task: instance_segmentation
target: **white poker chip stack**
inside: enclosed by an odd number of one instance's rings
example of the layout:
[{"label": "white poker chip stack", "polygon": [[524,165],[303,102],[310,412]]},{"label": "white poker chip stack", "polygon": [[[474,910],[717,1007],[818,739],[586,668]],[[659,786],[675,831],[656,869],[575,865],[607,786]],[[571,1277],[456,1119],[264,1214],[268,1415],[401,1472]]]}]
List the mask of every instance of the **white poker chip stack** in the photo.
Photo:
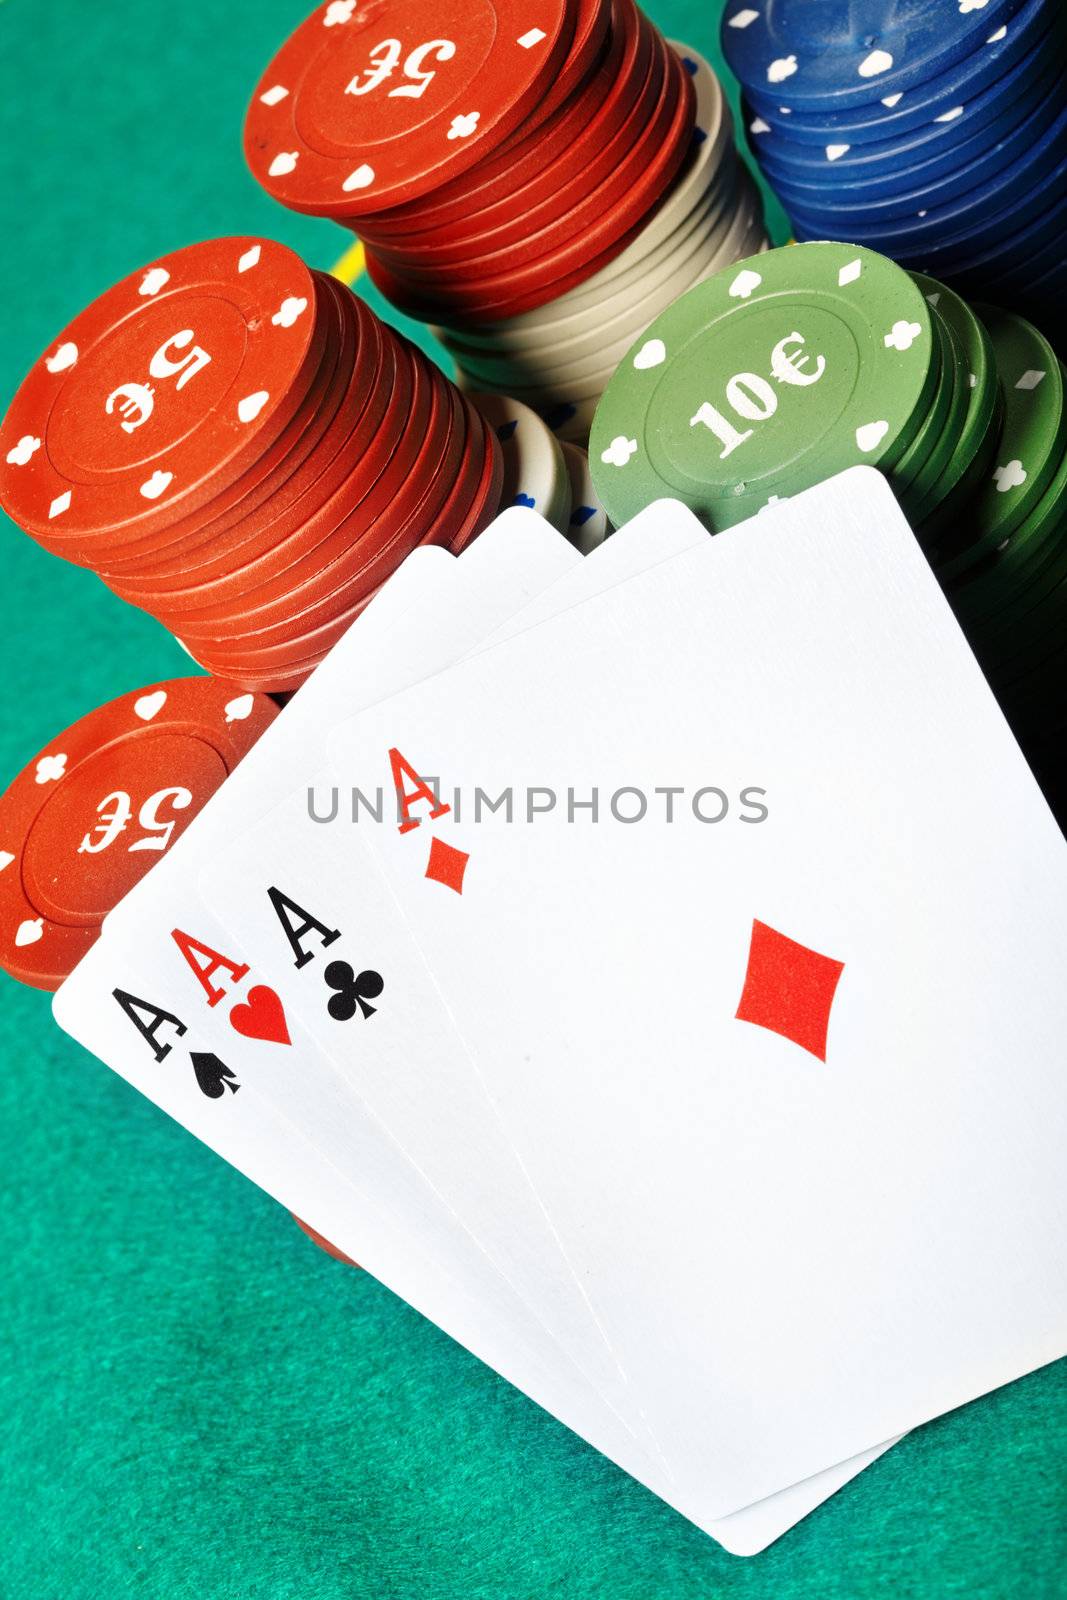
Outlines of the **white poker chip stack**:
[{"label": "white poker chip stack", "polygon": [[435,333],[456,362],[458,383],[463,389],[500,392],[523,401],[542,415],[560,439],[586,442],[595,407],[619,360],[659,313],[696,283],[737,261],[768,248],[760,192],[736,150],[733,120],[720,83],[710,65],[686,45],[671,43],[693,78],[696,92],[696,124],[692,151],[677,180],[643,228],[622,253],[593,277],[535,311],[490,325],[436,326]]}]

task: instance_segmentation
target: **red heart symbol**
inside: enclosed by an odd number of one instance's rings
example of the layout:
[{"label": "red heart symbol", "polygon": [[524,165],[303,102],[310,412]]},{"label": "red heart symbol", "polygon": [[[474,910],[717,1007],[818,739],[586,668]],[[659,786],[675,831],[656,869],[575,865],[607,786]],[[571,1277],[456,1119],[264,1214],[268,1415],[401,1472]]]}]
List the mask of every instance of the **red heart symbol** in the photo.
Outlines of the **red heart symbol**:
[{"label": "red heart symbol", "polygon": [[276,992],[264,985],[255,985],[249,990],[246,1002],[235,1005],[230,1012],[231,1025],[243,1036],[287,1045],[291,1043],[282,1002]]}]

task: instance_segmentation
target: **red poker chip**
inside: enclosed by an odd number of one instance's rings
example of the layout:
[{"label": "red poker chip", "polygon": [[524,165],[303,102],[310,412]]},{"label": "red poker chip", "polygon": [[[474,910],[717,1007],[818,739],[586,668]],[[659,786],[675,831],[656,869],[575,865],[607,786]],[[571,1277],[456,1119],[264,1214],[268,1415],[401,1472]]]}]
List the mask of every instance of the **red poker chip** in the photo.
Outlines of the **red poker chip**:
[{"label": "red poker chip", "polygon": [[341,219],[360,218],[414,199],[469,168],[504,141],[540,103],[567,56],[575,31],[575,8],[565,0],[394,0],[360,8],[354,0],[329,0],[286,41],[260,80],[245,123],[245,152],[254,175],[275,198],[294,209]]},{"label": "red poker chip", "polygon": [[232,481],[260,457],[264,439],[276,436],[306,389],[323,353],[316,340],[316,290],[310,271],[292,251],[264,240],[231,238],[189,246],[118,283],[78,316],[23,381],[0,431],[0,502],[15,522],[63,555],[78,541],[134,524],[140,533],[173,521],[209,499],[220,474]]},{"label": "red poker chip", "polygon": [[169,575],[179,576],[208,561],[226,564],[230,545],[258,528],[260,510],[278,508],[321,467],[320,447],[324,447],[341,402],[347,394],[358,349],[361,360],[376,365],[381,347],[377,321],[367,309],[361,321],[344,309],[341,294],[355,308],[355,297],[327,278],[316,273],[317,286],[323,289],[323,321],[327,353],[304,400],[278,439],[266,442],[263,453],[252,468],[214,498],[206,514],[199,512],[146,539],[124,538],[112,553],[95,558],[94,566],[108,581],[113,577],[149,594],[158,585],[167,586]]},{"label": "red poker chip", "polygon": [[399,252],[373,243],[374,254],[398,263],[405,274],[478,276],[485,262],[506,252],[514,255],[523,249],[526,239],[568,215],[597,188],[617,174],[638,137],[662,105],[665,86],[665,63],[652,29],[629,6],[633,25],[618,36],[626,51],[606,97],[599,104],[590,103],[591,120],[568,140],[568,147],[554,155],[546,148],[540,169],[520,187],[471,214],[460,224],[436,227],[429,237],[405,240]]},{"label": "red poker chip", "polygon": [[412,386],[410,359],[398,341],[376,341],[372,371],[351,370],[347,387],[317,450],[257,516],[233,521],[225,532],[216,529],[206,541],[176,552],[167,569],[156,568],[139,577],[111,584],[124,597],[168,612],[198,610],[233,593],[244,596],[249,582],[247,566],[263,559],[279,569],[304,547],[307,527],[343,494],[357,495],[394,448],[409,421]]},{"label": "red poker chip", "polygon": [[23,983],[54,991],[96,941],[104,918],[174,842],[276,716],[279,708],[267,697],[210,677],[169,680],[121,697],[87,715],[59,735],[17,776],[0,799],[0,966]]},{"label": "red poker chip", "polygon": [[[384,475],[371,497],[350,516],[351,528],[342,524],[308,566],[307,575],[288,579],[299,586],[256,604],[240,617],[227,620],[224,633],[217,624],[205,623],[187,639],[195,651],[199,639],[223,637],[228,648],[255,649],[262,661],[275,649],[287,650],[293,639],[345,611],[386,577],[424,536],[434,536],[442,506],[451,490],[463,483],[465,436],[454,427],[456,410],[443,379],[434,388],[432,430],[422,444],[421,468],[403,474],[399,485],[393,475]],[[435,542],[446,542],[442,534]]]},{"label": "red poker chip", "polygon": [[[520,249],[502,252],[496,264],[483,257],[474,271],[447,276],[440,269],[420,275],[406,263],[403,269],[380,260],[372,246],[366,252],[368,273],[377,288],[400,309],[424,320],[443,322],[466,319],[488,323],[538,308],[592,276],[625,248],[682,166],[689,146],[693,114],[693,92],[687,75],[675,62],[658,108],[612,176],[582,202],[547,228],[525,239]],[[498,270],[511,256],[506,270]]]},{"label": "red poker chip", "polygon": [[501,149],[460,179],[442,186],[423,200],[373,218],[372,230],[376,246],[393,245],[402,249],[406,240],[420,237],[443,226],[463,221],[475,210],[514,193],[573,143],[611,92],[623,54],[627,21],[632,32],[636,14],[631,0],[596,0],[596,32],[585,19],[588,42],[596,45],[582,73],[582,81],[574,83],[566,95],[552,94],[552,104],[535,127],[528,121]]}]

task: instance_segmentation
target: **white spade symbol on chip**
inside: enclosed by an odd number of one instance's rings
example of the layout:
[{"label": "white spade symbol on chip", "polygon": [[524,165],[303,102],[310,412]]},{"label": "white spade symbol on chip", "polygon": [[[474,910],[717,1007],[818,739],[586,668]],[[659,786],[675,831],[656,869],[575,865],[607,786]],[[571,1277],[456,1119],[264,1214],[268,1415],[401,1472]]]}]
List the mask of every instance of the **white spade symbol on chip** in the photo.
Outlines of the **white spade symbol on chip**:
[{"label": "white spade symbol on chip", "polygon": [[225,719],[227,723],[245,720],[250,714],[254,705],[254,696],[250,693],[246,693],[228,702],[225,707]]},{"label": "white spade symbol on chip", "polygon": [[237,411],[239,419],[242,423],[250,423],[256,419],[269,399],[269,393],[265,391],[258,391],[238,401]]},{"label": "white spade symbol on chip", "polygon": [[78,358],[78,347],[72,342],[68,341],[60,345],[54,354],[46,359],[46,367],[49,372],[58,374],[74,366]]}]

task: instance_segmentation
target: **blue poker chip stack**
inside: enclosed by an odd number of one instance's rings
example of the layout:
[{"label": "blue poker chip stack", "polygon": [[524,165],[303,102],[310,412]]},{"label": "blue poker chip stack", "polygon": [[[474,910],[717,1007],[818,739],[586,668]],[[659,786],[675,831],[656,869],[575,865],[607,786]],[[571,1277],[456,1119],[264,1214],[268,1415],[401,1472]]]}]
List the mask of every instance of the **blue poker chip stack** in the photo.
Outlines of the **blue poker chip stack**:
[{"label": "blue poker chip stack", "polygon": [[723,52],[745,90],[745,123],[753,152],[791,219],[797,240],[838,239],[863,244],[986,298],[1058,317],[1067,271],[1067,12],[1064,0],[755,0],[729,0],[722,22]]}]

